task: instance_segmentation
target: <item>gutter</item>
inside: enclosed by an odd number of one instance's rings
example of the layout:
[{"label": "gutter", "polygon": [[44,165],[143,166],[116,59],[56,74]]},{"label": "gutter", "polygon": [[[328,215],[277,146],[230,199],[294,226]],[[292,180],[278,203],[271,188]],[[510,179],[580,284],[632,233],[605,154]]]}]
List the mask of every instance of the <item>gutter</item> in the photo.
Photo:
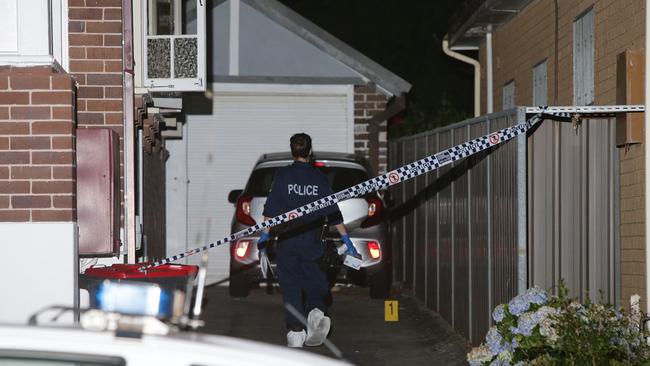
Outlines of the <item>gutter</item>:
[{"label": "gutter", "polygon": [[136,263],[135,249],[136,244],[135,225],[135,158],[134,153],[135,149],[134,140],[134,72],[133,49],[133,17],[132,0],[122,0],[123,50],[123,133],[124,142],[123,146],[124,168],[124,237],[123,248],[126,249],[126,257],[127,263],[132,264]]},{"label": "gutter", "polygon": [[480,116],[480,93],[481,83],[480,79],[481,75],[481,69],[480,62],[467,56],[460,53],[454,51],[449,48],[449,42],[446,37],[442,42],[442,47],[445,54],[453,58],[471,65],[474,67],[474,117]]}]

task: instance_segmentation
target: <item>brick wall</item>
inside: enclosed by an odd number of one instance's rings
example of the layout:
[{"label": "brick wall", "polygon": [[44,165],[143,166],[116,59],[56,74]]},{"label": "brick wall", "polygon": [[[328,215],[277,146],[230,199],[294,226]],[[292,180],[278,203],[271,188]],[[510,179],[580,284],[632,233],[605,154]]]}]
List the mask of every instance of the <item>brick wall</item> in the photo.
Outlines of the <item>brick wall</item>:
[{"label": "brick wall", "polygon": [[622,298],[625,304],[629,303],[630,296],[634,294],[642,295],[642,310],[646,307],[645,276],[645,224],[644,201],[644,145],[634,145],[627,151],[621,151],[620,168],[620,179],[621,249],[621,268]]},{"label": "brick wall", "polygon": [[8,68],[0,69],[0,222],[32,222],[53,221],[70,222],[76,220],[75,199],[75,168],[74,147],[75,143],[74,110],[75,89],[72,78],[66,74],[53,73],[51,68],[33,67],[35,68]]},{"label": "brick wall", "polygon": [[[112,128],[120,135],[120,178],[123,182],[123,98],[122,75],[123,70],[122,55],[122,0],[69,0],[69,36],[70,72],[78,83],[77,115],[79,128],[105,127]],[[120,184],[121,190],[120,197],[123,197],[123,184]]]},{"label": "brick wall", "polygon": [[[644,45],[644,0],[603,0],[597,1],[567,0],[560,2],[559,21],[559,63],[558,104],[562,105],[573,104],[573,21],[593,5],[595,17],[596,48],[595,63],[595,104],[613,104],[616,99],[616,55],[627,49],[642,49]],[[548,89],[548,99],[551,104],[554,100],[554,75],[555,71],[554,36],[554,1],[535,0],[510,22],[495,30],[493,39],[494,95],[494,111],[500,110],[502,103],[502,87],[513,78],[516,83],[516,103],[520,105],[532,105],[532,67],[542,61],[547,59]],[[482,97],[482,111],[486,111],[486,94],[483,88]],[[480,55],[482,64],[485,65],[485,49],[482,45]],[[485,89],[485,73],[482,72],[482,85]]]},{"label": "brick wall", "polygon": [[[367,158],[369,158],[369,130],[367,120],[371,118],[375,115],[385,110],[387,99],[385,95],[377,91],[375,86],[356,86],[354,98],[354,114],[355,122],[354,126],[355,142],[355,153],[363,154]],[[380,122],[379,137],[379,170],[377,174],[385,173],[387,168],[387,121]]]},{"label": "brick wall", "polygon": [[[595,1],[568,0],[559,2],[559,43],[557,101],[559,105],[573,105],[573,21],[593,5],[595,17],[595,104],[614,104],[616,100],[616,56],[627,49],[644,49],[645,5],[644,0],[599,0]],[[502,103],[502,87],[513,78],[516,83],[516,105],[532,105],[532,68],[546,58],[548,79],[548,102],[553,105],[555,98],[554,75],[556,71],[554,47],[554,1],[535,0],[511,21],[494,31],[493,48],[494,82],[494,111],[500,110]],[[644,200],[644,155],[642,146],[632,146],[629,151],[620,151],[620,196],[621,218],[620,236],[621,248],[622,301],[626,304],[631,294],[638,293],[645,297],[645,220],[643,208]],[[485,72],[482,76],[482,111],[486,111]],[[480,61],[485,65],[485,44],[480,49]]]}]

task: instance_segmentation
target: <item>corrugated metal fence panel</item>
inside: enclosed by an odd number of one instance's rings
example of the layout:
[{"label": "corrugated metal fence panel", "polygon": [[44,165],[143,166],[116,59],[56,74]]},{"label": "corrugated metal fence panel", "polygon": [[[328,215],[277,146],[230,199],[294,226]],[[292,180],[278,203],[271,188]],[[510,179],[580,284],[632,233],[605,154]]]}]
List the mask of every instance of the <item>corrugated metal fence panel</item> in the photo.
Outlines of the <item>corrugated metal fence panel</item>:
[{"label": "corrugated metal fence panel", "polygon": [[554,264],[554,258],[556,254],[554,232],[554,205],[555,195],[553,174],[555,167],[553,158],[554,154],[554,132],[560,122],[544,121],[529,138],[528,154],[529,208],[529,265],[530,283],[545,288],[551,288],[556,279],[553,268]]},{"label": "corrugated metal fence panel", "polygon": [[[493,150],[476,155],[466,160],[398,185],[391,188],[397,199],[392,222],[395,255],[404,258],[395,267],[397,280],[402,279],[408,287],[413,285],[417,296],[475,344],[482,340],[490,325],[491,310],[495,305],[509,301],[518,291],[519,283],[552,289],[563,277],[574,295],[584,297],[588,292],[594,300],[599,300],[599,291],[603,290],[606,300],[615,301],[620,277],[615,260],[618,248],[615,208],[618,195],[616,149],[614,145],[614,126],[612,121],[584,121],[576,132],[570,123],[544,121],[528,139],[528,152],[519,148],[515,140]],[[391,166],[395,168],[486,133],[514,125],[519,118],[516,109],[462,122],[458,124],[391,142]],[[518,252],[519,218],[528,214],[528,233],[527,254]],[[528,164],[527,198],[523,193],[516,177]],[[519,272],[518,263],[528,264],[528,268]],[[527,154],[527,159],[518,159],[519,154]]]},{"label": "corrugated metal fence panel", "polygon": [[588,191],[587,202],[588,206],[586,211],[588,215],[587,242],[589,246],[587,254],[588,270],[587,276],[589,293],[592,300],[596,301],[600,300],[599,292],[603,292],[604,298],[610,301],[615,300],[612,285],[614,246],[609,244],[615,242],[614,233],[614,219],[611,208],[616,198],[612,180],[607,177],[616,177],[613,161],[615,157],[615,148],[611,142],[613,138],[612,124],[605,120],[593,120],[584,126],[588,135],[587,173]]},{"label": "corrugated metal fence panel", "polygon": [[[470,158],[469,163],[471,168],[470,185],[470,230],[471,240],[470,244],[471,256],[471,295],[472,333],[470,339],[473,343],[479,343],[489,329],[491,308],[490,301],[489,267],[490,261],[488,255],[489,254],[488,223],[489,218],[488,209],[487,173],[488,167],[487,153],[481,153]],[[477,123],[471,125],[470,138],[476,138],[487,133],[487,123]]]},{"label": "corrugated metal fence panel", "polygon": [[[485,152],[466,160],[392,187],[391,191],[403,199],[397,202],[392,215],[395,240],[403,239],[403,243],[394,246],[395,255],[403,255],[402,269],[395,265],[396,270],[403,269],[405,286],[412,286],[417,296],[425,301],[428,307],[437,311],[460,332],[477,344],[483,338],[490,324],[490,314],[495,298],[503,299],[514,295],[517,290],[517,143],[509,143],[489,153]],[[391,167],[395,168],[479,136],[498,129],[514,124],[517,114],[516,110],[490,115],[490,121],[484,117],[470,120],[448,127],[391,142]],[[496,239],[500,242],[498,246],[491,246]],[[503,285],[493,286],[493,281],[498,281]]]},{"label": "corrugated metal fence panel", "polygon": [[[468,160],[464,159],[454,165],[453,174],[454,178],[453,185],[453,239],[454,243],[453,248],[454,268],[453,272],[454,284],[454,323],[457,330],[461,332],[465,337],[469,338],[470,334],[469,326],[470,314],[469,310],[470,300],[470,293],[469,289],[470,277],[469,237],[468,202],[469,196],[468,173]],[[461,128],[453,129],[453,145],[457,145],[467,141],[469,135],[467,125]]]},{"label": "corrugated metal fence panel", "polygon": [[[448,165],[440,169],[439,176],[439,180],[443,180],[439,193],[439,197],[438,201],[439,207],[439,279],[439,314],[453,325],[453,299],[454,295],[453,288],[453,216],[453,193],[451,176],[449,173],[451,169]],[[452,133],[450,129],[439,134],[439,147],[441,151],[452,146]]]},{"label": "corrugated metal fence panel", "polygon": [[[415,210],[417,206],[415,205],[416,199],[415,180],[411,179],[403,183],[405,191],[404,199],[409,211],[406,216],[404,228],[405,235],[404,258],[404,283],[408,286],[413,286],[414,260],[415,233],[417,229],[415,225]],[[411,138],[405,145],[405,162],[411,162],[416,160],[416,154],[414,140]]]},{"label": "corrugated metal fence panel", "polygon": [[[403,256],[404,236],[403,224],[404,220],[402,217],[391,220],[392,233],[392,247],[393,251],[392,255],[393,269],[393,278],[397,281],[403,281]],[[402,165],[403,159],[403,145],[401,141],[395,141],[391,143],[389,151],[389,159],[392,165],[390,169],[394,169]],[[403,203],[403,185],[399,184],[391,187],[390,191],[395,207],[400,207]]]},{"label": "corrugated metal fence panel", "polygon": [[560,278],[564,279],[572,295],[583,299],[589,296],[595,301],[601,300],[599,291],[603,292],[604,300],[614,302],[619,300],[616,295],[619,287],[617,280],[620,269],[615,262],[619,241],[616,232],[616,201],[619,195],[616,180],[618,176],[617,153],[614,142],[614,122],[610,120],[592,120],[583,122],[576,131],[571,124],[546,121],[531,138],[530,176],[532,192],[530,196],[529,227],[530,236],[529,245],[531,272],[530,284],[551,289]]},{"label": "corrugated metal fence panel", "polygon": [[[518,257],[517,246],[517,203],[516,176],[517,146],[515,142],[511,142],[497,148],[490,156],[490,189],[489,194],[492,199],[491,204],[492,264],[492,276],[493,304],[508,302],[517,292],[517,261]],[[514,117],[497,119],[491,122],[490,129],[494,131],[514,124]]]},{"label": "corrugated metal fence panel", "polygon": [[559,199],[560,210],[559,223],[560,229],[559,254],[560,276],[565,279],[570,296],[578,296],[584,291],[580,279],[585,268],[584,253],[583,221],[582,208],[583,194],[585,193],[583,177],[583,165],[584,133],[575,134],[572,124],[560,124],[560,144],[559,148],[560,156],[560,176]]},{"label": "corrugated metal fence panel", "polygon": [[[469,255],[469,207],[468,202],[469,196],[468,192],[469,186],[467,170],[468,166],[468,160],[464,159],[454,165],[454,200],[453,204],[454,214],[454,230],[453,234],[454,242],[454,323],[456,327],[465,337],[469,338],[469,334],[471,315],[469,312],[469,297],[470,271],[471,261]],[[453,144],[457,145],[468,140],[469,134],[467,126],[454,129],[454,140]]]},{"label": "corrugated metal fence panel", "polygon": [[[427,236],[427,253],[426,272],[427,276],[426,297],[426,306],[437,311],[438,307],[439,295],[438,291],[439,249],[439,219],[438,210],[439,212],[437,181],[439,175],[439,171],[435,171],[427,174],[427,221],[427,228],[426,232]],[[431,155],[440,150],[438,144],[438,133],[427,135],[428,155]]]},{"label": "corrugated metal fence panel", "polygon": [[[415,268],[414,288],[417,296],[424,300],[426,296],[425,285],[426,267],[425,269],[426,257],[426,235],[427,231],[426,208],[426,194],[427,188],[425,175],[421,175],[415,178],[416,192],[416,202],[417,206],[415,214],[415,224],[417,229],[415,233],[415,241],[414,270]],[[420,136],[414,140],[416,151],[416,159],[419,159],[427,155],[427,140],[426,136]]]}]

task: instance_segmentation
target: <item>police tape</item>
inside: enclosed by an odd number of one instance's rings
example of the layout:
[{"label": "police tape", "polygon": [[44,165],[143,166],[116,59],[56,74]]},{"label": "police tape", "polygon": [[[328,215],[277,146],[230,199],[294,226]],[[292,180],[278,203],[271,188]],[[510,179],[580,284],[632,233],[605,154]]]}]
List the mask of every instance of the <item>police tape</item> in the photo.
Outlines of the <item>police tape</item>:
[{"label": "police tape", "polygon": [[526,109],[526,113],[535,113],[524,122],[479,137],[452,147],[390,171],[386,173],[320,199],[270,219],[227,236],[220,240],[201,247],[195,248],[141,267],[144,270],[172,262],[210,249],[252,234],[260,230],[273,227],[349,199],[362,196],[388,187],[418,176],[504,143],[526,132],[539,122],[545,119],[563,119],[567,118],[596,116],[601,117],[612,116],[617,113],[638,112],[644,112],[644,106],[638,105],[622,105],[620,106],[532,107]]}]

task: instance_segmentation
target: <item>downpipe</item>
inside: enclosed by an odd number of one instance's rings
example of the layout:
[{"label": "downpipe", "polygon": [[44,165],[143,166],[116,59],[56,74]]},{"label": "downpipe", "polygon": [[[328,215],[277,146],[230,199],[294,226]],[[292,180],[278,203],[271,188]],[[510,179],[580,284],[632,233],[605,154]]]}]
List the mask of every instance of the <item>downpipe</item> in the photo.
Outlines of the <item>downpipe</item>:
[{"label": "downpipe", "polygon": [[[650,230],[648,230],[648,219],[650,219],[650,138],[650,114],[647,110],[644,114],[644,122],[645,127],[643,133],[643,150],[645,165],[645,218],[645,263],[646,267],[645,272],[646,313],[650,315],[650,301],[648,301],[648,295],[650,292],[650,253],[649,246]],[[650,16],[650,1],[645,1],[645,76],[644,85],[645,89],[644,102],[646,106],[650,105],[650,77],[647,76],[650,69]]]},{"label": "downpipe", "polygon": [[481,73],[481,69],[480,62],[465,55],[458,52],[456,52],[449,48],[449,44],[448,39],[445,38],[442,42],[442,47],[445,54],[453,58],[471,65],[474,67],[474,117],[480,116],[480,103],[481,79],[480,81]]},{"label": "downpipe", "polygon": [[134,142],[134,73],[133,50],[133,17],[132,0],[122,0],[123,51],[123,131],[124,141],[123,145],[124,167],[124,240],[123,246],[126,250],[126,258],[128,264],[136,264],[135,245],[136,247],[135,222],[135,158],[134,153],[135,149]]}]

